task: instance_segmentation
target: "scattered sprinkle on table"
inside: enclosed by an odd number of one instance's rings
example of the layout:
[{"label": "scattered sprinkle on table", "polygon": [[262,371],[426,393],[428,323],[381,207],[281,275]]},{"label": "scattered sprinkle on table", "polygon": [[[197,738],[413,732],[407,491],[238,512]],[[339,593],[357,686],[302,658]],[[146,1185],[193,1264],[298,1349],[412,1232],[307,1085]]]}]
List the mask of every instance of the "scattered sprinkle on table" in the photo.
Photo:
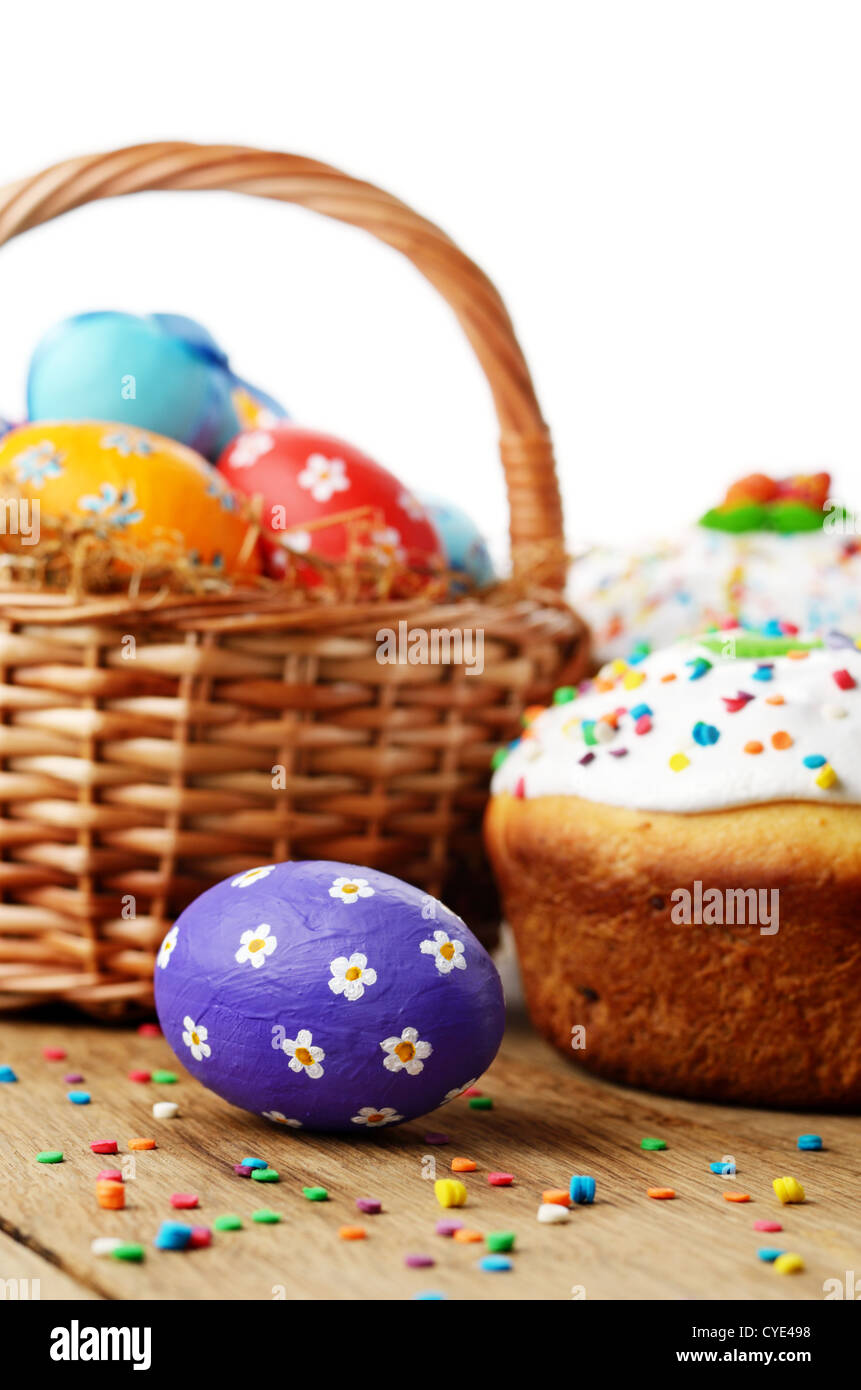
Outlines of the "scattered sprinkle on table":
[{"label": "scattered sprinkle on table", "polygon": [[107,1181],[120,1182],[124,1181],[122,1172],[118,1169],[101,1169],[96,1176],[98,1181],[102,1180]]},{"label": "scattered sprinkle on table", "polygon": [[765,1219],[758,1219],[753,1222],[753,1229],[762,1232],[768,1232],[772,1233],[781,1231],[783,1228],[781,1223]]},{"label": "scattered sprinkle on table", "polygon": [[450,1137],[446,1134],[435,1132],[425,1134],[424,1139],[425,1143],[432,1145],[447,1145],[450,1141]]},{"label": "scattered sprinkle on table", "polygon": [[567,1207],[555,1202],[550,1203],[543,1203],[538,1207],[537,1214],[537,1220],[543,1224],[560,1224],[568,1221],[569,1214]]},{"label": "scattered sprinkle on table", "polygon": [[734,1162],[729,1162],[717,1161],[709,1163],[709,1168],[712,1173],[727,1176],[736,1174],[736,1166]]},{"label": "scattered sprinkle on table", "polygon": [[18,1078],[11,1066],[5,1065],[0,1066],[0,1082],[12,1083],[17,1082]]},{"label": "scattered sprinkle on table", "polygon": [[503,1272],[511,1270],[512,1266],[512,1262],[507,1256],[490,1254],[483,1257],[478,1261],[478,1267],[486,1272]]},{"label": "scattered sprinkle on table", "polygon": [[460,1182],[453,1179],[440,1179],[434,1182],[434,1192],[439,1203],[442,1207],[462,1206],[467,1202],[467,1188]]},{"label": "scattered sprinkle on table", "polygon": [[243,1224],[241,1218],[232,1212],[215,1217],[214,1228],[219,1231],[233,1231],[241,1229]]},{"label": "scattered sprinkle on table", "polygon": [[183,1223],[168,1221],[163,1221],[154,1240],[155,1247],[164,1250],[183,1250],[187,1248],[190,1242],[191,1234],[191,1227]]},{"label": "scattered sprinkle on table", "polygon": [[476,1171],[478,1166],[476,1162],[470,1159],[463,1157],[456,1157],[451,1162],[451,1170],[455,1172],[471,1172]]},{"label": "scattered sprinkle on table", "polygon": [[251,1171],[251,1177],[253,1181],[271,1183],[280,1181],[280,1174],[275,1170],[267,1167],[265,1168],[253,1168]]},{"label": "scattered sprinkle on table", "polygon": [[153,1104],[152,1111],[153,1117],[159,1119],[168,1119],[175,1118],[179,1113],[179,1105],[175,1102],[161,1101]]},{"label": "scattered sprinkle on table", "polygon": [[133,1138],[128,1140],[128,1149],[131,1151],[145,1151],[157,1149],[156,1140],[152,1138]]},{"label": "scattered sprinkle on table", "polygon": [[651,1137],[646,1137],[641,1140],[640,1146],[642,1150],[653,1151],[661,1151],[667,1148],[666,1141],[659,1138]]},{"label": "scattered sprinkle on table", "polygon": [[805,1191],[800,1182],[790,1176],[773,1179],[773,1188],[782,1204],[801,1203],[805,1202]]},{"label": "scattered sprinkle on table", "polygon": [[191,1248],[203,1248],[211,1245],[212,1239],[212,1235],[211,1230],[207,1227],[192,1227],[189,1244]]},{"label": "scattered sprinkle on table", "polygon": [[176,1073],[169,1070],[162,1070],[158,1069],[151,1072],[151,1081],[156,1084],[175,1084],[178,1079]]},{"label": "scattered sprinkle on table", "polygon": [[572,1203],[577,1204],[593,1204],[596,1188],[595,1179],[589,1176],[581,1176],[575,1175],[570,1178],[569,1191],[569,1196]]},{"label": "scattered sprinkle on table", "polygon": [[493,1101],[491,1097],[483,1096],[472,1096],[468,1102],[469,1108],[475,1110],[491,1110],[493,1107]]},{"label": "scattered sprinkle on table", "polygon": [[750,1201],[750,1194],[742,1192],[727,1191],[722,1194],[724,1201],[735,1203],[742,1203]]},{"label": "scattered sprinkle on table", "polygon": [[64,1156],[62,1151],[42,1151],[37,1154],[37,1162],[44,1164],[54,1164],[64,1162]]},{"label": "scattered sprinkle on table", "polygon": [[547,1189],[542,1194],[542,1204],[556,1204],[567,1208],[570,1204],[571,1200],[569,1192],[563,1189]]},{"label": "scattered sprinkle on table", "polygon": [[169,1199],[171,1206],[178,1209],[191,1209],[197,1207],[199,1203],[198,1194],[190,1193],[172,1193]]},{"label": "scattered sprinkle on table", "polygon": [[124,1242],[118,1237],[97,1237],[92,1240],[90,1249],[92,1254],[99,1257],[106,1256],[113,1254],[117,1248],[121,1246]]},{"label": "scattered sprinkle on table", "polygon": [[757,1251],[757,1255],[760,1260],[765,1262],[772,1263],[780,1256],[786,1252],[776,1248],[770,1247],[760,1247]]},{"label": "scattered sprinkle on table", "polygon": [[47,1060],[62,1060],[67,1057],[67,1053],[65,1049],[57,1047],[44,1047],[42,1055]]},{"label": "scattered sprinkle on table", "polygon": [[118,1151],[118,1145],[116,1140],[104,1140],[90,1143],[91,1152],[103,1155],[116,1154]]},{"label": "scattered sprinkle on table", "polygon": [[665,1200],[674,1199],[676,1195],[675,1190],[671,1188],[659,1187],[656,1187],[647,1189],[647,1197],[658,1200]]},{"label": "scattered sprinkle on table", "polygon": [[460,1098],[480,1097],[484,1094],[479,1088],[473,1087],[468,1087],[460,1093]]},{"label": "scattered sprinkle on table", "polygon": [[304,1195],[309,1201],[318,1202],[328,1201],[329,1197],[328,1191],[325,1187],[319,1186],[309,1186],[302,1189]]},{"label": "scattered sprinkle on table", "polygon": [[514,1181],[514,1177],[511,1173],[493,1171],[487,1174],[487,1181],[490,1185],[497,1186],[511,1186]]},{"label": "scattered sprinkle on table", "polygon": [[281,1214],[272,1210],[263,1208],[257,1210],[252,1213],[252,1221],[262,1224],[277,1224],[281,1222],[282,1218]]},{"label": "scattered sprinkle on table", "polygon": [[823,1143],[821,1136],[814,1134],[805,1134],[798,1137],[797,1146],[799,1150],[818,1151],[822,1149]]},{"label": "scattered sprinkle on table", "polygon": [[250,1169],[264,1169],[269,1167],[268,1162],[262,1159],[256,1157],[246,1156],[241,1161],[241,1165]]},{"label": "scattered sprinkle on table", "polygon": [[514,1232],[505,1231],[489,1233],[486,1237],[486,1245],[489,1252],[494,1253],[499,1253],[511,1251],[514,1247],[516,1237]]},{"label": "scattered sprinkle on table", "polygon": [[144,1037],[161,1037],[161,1029],[156,1023],[150,1022],[140,1024],[137,1030],[139,1036]]},{"label": "scattered sprinkle on table", "polygon": [[418,1292],[413,1295],[413,1301],[445,1301],[447,1296],[442,1292],[434,1290],[426,1290]]},{"label": "scattered sprinkle on table", "polygon": [[143,1261],[145,1253],[142,1245],[135,1243],[121,1243],[110,1252],[112,1257],[122,1261],[139,1263]]},{"label": "scattered sprinkle on table", "polygon": [[84,1076],[80,1073],[69,1073],[64,1076],[64,1083],[70,1085],[75,1085],[84,1081]]},{"label": "scattered sprinkle on table", "polygon": [[253,1169],[246,1165],[238,1164],[234,1166],[234,1173],[243,1178],[250,1179]]},{"label": "scattered sprinkle on table", "polygon": [[356,1225],[342,1225],[338,1231],[338,1235],[339,1239],[349,1241],[366,1239],[366,1231],[364,1227]]},{"label": "scattered sprinkle on table", "polygon": [[124,1182],[115,1180],[96,1180],[96,1197],[99,1207],[110,1210],[119,1210],[124,1209],[126,1199]]},{"label": "scattered sprinkle on table", "polygon": [[383,1208],[380,1199],[362,1198],[355,1198],[355,1207],[361,1212],[365,1214],[379,1214]]},{"label": "scattered sprinkle on table", "polygon": [[435,1263],[434,1258],[428,1255],[422,1254],[408,1254],[404,1256],[404,1264],[410,1268],[419,1268],[432,1267]]},{"label": "scattered sprinkle on table", "polygon": [[451,1238],[456,1231],[463,1228],[463,1223],[456,1219],[448,1219],[437,1222],[435,1229],[436,1233],[443,1237]]},{"label": "scattered sprinkle on table", "polygon": [[480,1243],[484,1238],[481,1232],[470,1228],[462,1227],[452,1232],[452,1240],[458,1243]]},{"label": "scattered sprinkle on table", "polygon": [[131,1070],[128,1074],[128,1079],[134,1082],[143,1083],[148,1083],[151,1079],[151,1072],[144,1070]]},{"label": "scattered sprinkle on table", "polygon": [[792,1252],[786,1252],[777,1256],[774,1262],[774,1269],[781,1274],[789,1274],[803,1271],[804,1267],[804,1262],[802,1258],[798,1253]]},{"label": "scattered sprinkle on table", "polygon": [[76,1090],[67,1092],[67,1099],[72,1103],[78,1105],[85,1105],[91,1103],[91,1096],[89,1092]]}]

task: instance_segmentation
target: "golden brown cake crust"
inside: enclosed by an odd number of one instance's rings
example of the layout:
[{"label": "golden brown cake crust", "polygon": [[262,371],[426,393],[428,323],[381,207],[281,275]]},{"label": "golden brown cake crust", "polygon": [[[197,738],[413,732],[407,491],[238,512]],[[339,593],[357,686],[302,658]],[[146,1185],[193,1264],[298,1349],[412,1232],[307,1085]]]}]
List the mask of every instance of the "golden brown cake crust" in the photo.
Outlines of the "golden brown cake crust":
[{"label": "golden brown cake crust", "polygon": [[[518,799],[504,793],[492,799],[485,825],[486,841],[517,942],[527,998],[534,1022],[555,1044],[588,1067],[621,1082],[677,1094],[776,1106],[861,1108],[861,807],[782,803],[687,815],[628,810],[569,796]],[[756,925],[683,924],[672,921],[675,889],[693,890],[697,879],[704,888],[779,890],[779,931],[768,936]],[[585,1028],[585,1048],[572,1049],[572,1029]]]}]

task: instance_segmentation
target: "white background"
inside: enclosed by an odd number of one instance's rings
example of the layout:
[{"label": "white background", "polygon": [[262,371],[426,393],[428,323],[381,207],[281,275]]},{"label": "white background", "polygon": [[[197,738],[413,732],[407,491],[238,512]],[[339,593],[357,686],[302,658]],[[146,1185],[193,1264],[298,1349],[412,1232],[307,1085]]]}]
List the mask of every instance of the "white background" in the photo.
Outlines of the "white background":
[{"label": "white background", "polygon": [[[392,190],[447,229],[497,282],[515,319],[556,439],[571,539],[668,532],[714,501],[732,476],[751,469],[832,467],[841,497],[861,498],[861,5],[837,2],[538,0],[318,0],[312,4],[85,3],[5,6],[0,27],[0,181],[16,179],[69,155],[162,137],[257,144],[316,156]],[[103,307],[184,312],[204,320],[231,354],[236,369],[280,397],[296,418],[351,438],[412,483],[461,501],[497,539],[506,524],[492,412],[483,379],[445,306],[406,263],[362,234],[291,208],[223,195],[147,195],[85,209],[4,247],[0,269],[0,413],[20,413],[27,358],[44,329],[68,313]]]}]

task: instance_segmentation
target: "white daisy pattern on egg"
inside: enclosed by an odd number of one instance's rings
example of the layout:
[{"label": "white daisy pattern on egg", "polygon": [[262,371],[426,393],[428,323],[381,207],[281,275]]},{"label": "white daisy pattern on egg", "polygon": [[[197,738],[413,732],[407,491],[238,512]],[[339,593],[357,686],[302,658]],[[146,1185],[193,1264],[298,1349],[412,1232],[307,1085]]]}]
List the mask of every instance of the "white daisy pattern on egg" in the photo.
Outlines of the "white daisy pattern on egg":
[{"label": "white daisy pattern on egg", "polygon": [[341,876],[334,880],[329,890],[329,896],[340,900],[345,903],[352,903],[361,898],[367,898],[374,895],[375,891],[368,883],[367,879],[361,877],[353,879]]},{"label": "white daisy pattern on egg", "polygon": [[349,957],[336,957],[330,964],[331,979],[327,983],[334,994],[343,996],[350,1001],[356,1001],[362,997],[366,988],[375,984],[377,980],[377,972],[367,966],[367,957],[363,953],[355,952]]},{"label": "white daisy pattern on egg", "polygon": [[380,564],[404,563],[406,559],[406,553],[403,547],[400,532],[394,527],[387,527],[371,531],[371,540],[373,556]]},{"label": "white daisy pattern on egg", "polygon": [[274,871],[275,865],[257,867],[249,870],[232,880],[231,886],[235,888],[242,887],[247,887],[260,880],[266,877]]},{"label": "white daisy pattern on egg", "polygon": [[162,969],[166,968],[174,950],[177,942],[179,931],[178,926],[174,925],[167,933],[162,942],[157,958],[157,965]]},{"label": "white daisy pattern on egg", "polygon": [[338,458],[330,459],[319,453],[313,453],[308,457],[304,468],[297,476],[298,485],[309,491],[314,501],[326,504],[336,493],[348,490],[351,484],[346,472],[345,460]]},{"label": "white daisy pattern on egg", "polygon": [[373,1128],[381,1127],[387,1124],[394,1123],[402,1120],[403,1116],[391,1107],[382,1107],[378,1109],[366,1106],[359,1109],[358,1113],[351,1118],[352,1123]]},{"label": "white daisy pattern on egg", "polygon": [[261,1112],[262,1116],[272,1122],[285,1127],[294,1128],[302,1128],[302,1122],[297,1119],[288,1117],[282,1112],[275,1110]]},{"label": "white daisy pattern on egg", "polygon": [[433,938],[424,940],[420,944],[421,953],[434,956],[437,970],[442,974],[449,974],[453,969],[464,970],[468,967],[464,954],[464,945],[459,939],[450,939],[447,933],[442,930],[438,930],[433,933]]},{"label": "white daisy pattern on egg", "polygon": [[229,462],[231,466],[239,469],[251,467],[274,447],[274,440],[271,434],[263,430],[256,430],[240,435],[233,447],[229,456]]},{"label": "white daisy pattern on egg", "polygon": [[289,1058],[289,1068],[296,1073],[304,1072],[311,1079],[318,1079],[324,1075],[324,1069],[321,1064],[325,1057],[325,1052],[318,1046],[313,1045],[312,1033],[306,1029],[301,1029],[295,1039],[284,1039],[281,1045],[284,1052]]},{"label": "white daisy pattern on egg", "polygon": [[254,968],[261,968],[268,956],[273,953],[277,945],[277,938],[271,934],[271,926],[267,924],[260,924],[257,928],[244,931],[240,938],[240,946],[235,955],[236,963],[243,964],[249,961]]},{"label": "white daisy pattern on egg", "polygon": [[464,1092],[474,1086],[479,1078],[472,1078],[461,1085],[447,1092],[440,1104],[445,1105],[462,1096]]},{"label": "white daisy pattern on egg", "polygon": [[405,488],[400,494],[398,498],[398,504],[411,519],[415,521],[422,521],[427,519],[427,514],[424,507],[414,493]]},{"label": "white daisy pattern on egg", "polygon": [[195,1023],[189,1015],[183,1019],[184,1031],[182,1037],[183,1042],[190,1050],[195,1060],[200,1061],[210,1057],[212,1049],[208,1043],[208,1030],[204,1027]]},{"label": "white daisy pattern on egg", "polygon": [[424,1069],[424,1061],[432,1054],[433,1048],[429,1042],[419,1039],[418,1032],[415,1028],[409,1027],[403,1029],[400,1036],[391,1036],[380,1043],[381,1049],[387,1054],[383,1064],[387,1070],[394,1072],[405,1071],[412,1076],[417,1075]]}]

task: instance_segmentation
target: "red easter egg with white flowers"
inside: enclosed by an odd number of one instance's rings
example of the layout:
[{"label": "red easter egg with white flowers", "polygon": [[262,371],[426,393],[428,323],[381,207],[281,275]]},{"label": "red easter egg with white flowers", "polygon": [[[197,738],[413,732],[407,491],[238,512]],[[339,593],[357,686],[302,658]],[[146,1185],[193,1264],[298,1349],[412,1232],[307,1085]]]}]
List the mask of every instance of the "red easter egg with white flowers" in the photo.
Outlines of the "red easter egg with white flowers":
[{"label": "red easter egg with white flowers", "polygon": [[[433,574],[441,572],[445,565],[442,541],[423,507],[413,494],[391,473],[354,446],[338,438],[280,420],[270,427],[241,432],[224,451],[216,467],[235,491],[262,498],[262,524],[298,555],[311,554],[337,562],[361,555],[380,563]],[[282,576],[287,565],[283,544],[267,538],[265,529],[261,538],[265,569],[273,578]]]}]

